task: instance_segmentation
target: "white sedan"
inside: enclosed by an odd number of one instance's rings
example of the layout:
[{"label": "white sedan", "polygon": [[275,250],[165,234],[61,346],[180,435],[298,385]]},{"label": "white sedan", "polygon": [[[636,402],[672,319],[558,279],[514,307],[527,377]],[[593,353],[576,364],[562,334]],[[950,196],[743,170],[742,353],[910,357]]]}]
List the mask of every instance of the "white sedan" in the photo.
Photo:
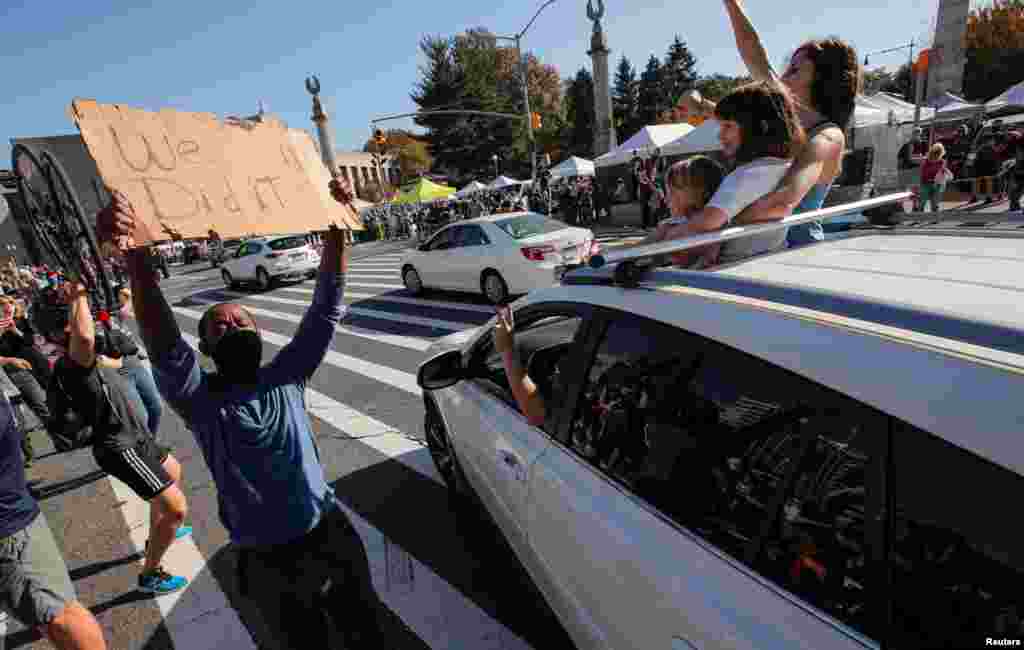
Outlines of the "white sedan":
[{"label": "white sedan", "polygon": [[235,287],[242,282],[255,281],[261,290],[266,290],[275,280],[313,278],[321,261],[319,254],[309,243],[306,235],[299,234],[252,239],[243,243],[232,257],[224,260],[221,271],[222,279],[228,287]]},{"label": "white sedan", "polygon": [[566,265],[584,263],[596,250],[594,234],[590,229],[572,227],[540,214],[529,212],[490,215],[457,223],[447,226],[418,248],[411,250],[403,257],[400,268],[405,287],[415,295],[427,288],[462,291],[482,292],[492,303],[501,304],[511,295],[522,294],[555,284]]}]

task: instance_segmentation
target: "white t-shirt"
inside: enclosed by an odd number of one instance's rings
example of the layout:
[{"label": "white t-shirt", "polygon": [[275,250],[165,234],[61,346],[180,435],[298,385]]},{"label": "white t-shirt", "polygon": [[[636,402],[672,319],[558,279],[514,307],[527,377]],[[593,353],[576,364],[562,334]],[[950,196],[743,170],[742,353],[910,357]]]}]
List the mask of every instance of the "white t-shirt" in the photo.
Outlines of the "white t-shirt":
[{"label": "white t-shirt", "polygon": [[[790,160],[770,157],[757,159],[738,167],[726,177],[708,204],[727,213],[729,224],[744,209],[759,198],[776,189],[790,166]],[[731,240],[722,244],[719,261],[723,263],[735,261],[758,254],[783,248],[786,242],[786,228],[767,234]]]}]

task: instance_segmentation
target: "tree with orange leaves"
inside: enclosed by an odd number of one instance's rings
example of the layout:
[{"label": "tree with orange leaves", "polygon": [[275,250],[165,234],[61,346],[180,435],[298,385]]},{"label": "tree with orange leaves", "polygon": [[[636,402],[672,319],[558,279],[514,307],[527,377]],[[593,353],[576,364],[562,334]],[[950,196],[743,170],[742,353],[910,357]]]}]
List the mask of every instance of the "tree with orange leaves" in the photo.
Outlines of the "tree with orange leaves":
[{"label": "tree with orange leaves", "polygon": [[1024,0],[993,0],[984,6],[972,9],[969,14],[965,39],[966,64],[964,72],[964,95],[970,100],[987,101],[1024,79]]}]

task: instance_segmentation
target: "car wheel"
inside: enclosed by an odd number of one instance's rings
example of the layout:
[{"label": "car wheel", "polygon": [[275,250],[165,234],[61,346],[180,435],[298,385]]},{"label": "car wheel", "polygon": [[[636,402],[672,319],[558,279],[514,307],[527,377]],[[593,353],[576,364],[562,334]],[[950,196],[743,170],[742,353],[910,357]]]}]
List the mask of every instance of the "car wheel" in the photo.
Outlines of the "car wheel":
[{"label": "car wheel", "polygon": [[423,286],[421,278],[415,268],[408,266],[402,272],[403,282],[406,288],[411,294],[416,295],[423,293]]},{"label": "car wheel", "polygon": [[256,280],[258,288],[262,291],[269,289],[272,283],[272,279],[264,268],[260,267],[256,269]]},{"label": "car wheel", "polygon": [[481,279],[481,284],[482,292],[489,301],[496,305],[503,304],[507,301],[509,295],[509,291],[506,283],[498,273],[492,270],[484,272]]},{"label": "car wheel", "polygon": [[237,284],[234,280],[230,272],[226,269],[221,269],[221,275],[225,285],[229,288],[234,288]]},{"label": "car wheel", "polygon": [[471,490],[460,466],[449,438],[445,424],[434,402],[428,399],[425,406],[424,429],[427,446],[433,462],[449,491],[450,495],[461,500],[466,500],[471,494]]}]

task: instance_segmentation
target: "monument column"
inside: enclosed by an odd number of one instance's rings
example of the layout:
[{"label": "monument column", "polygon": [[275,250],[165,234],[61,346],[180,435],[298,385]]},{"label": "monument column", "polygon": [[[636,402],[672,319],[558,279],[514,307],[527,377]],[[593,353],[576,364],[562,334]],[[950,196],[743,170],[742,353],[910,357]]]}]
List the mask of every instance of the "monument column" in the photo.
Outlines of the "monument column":
[{"label": "monument column", "polygon": [[588,0],[587,11],[588,18],[593,22],[593,32],[591,40],[591,48],[588,52],[592,60],[592,72],[595,97],[595,116],[593,146],[593,154],[595,158],[617,147],[617,139],[613,117],[609,67],[608,62],[610,53],[600,21],[604,14],[604,0],[597,0],[597,9],[594,8],[592,0]]}]

